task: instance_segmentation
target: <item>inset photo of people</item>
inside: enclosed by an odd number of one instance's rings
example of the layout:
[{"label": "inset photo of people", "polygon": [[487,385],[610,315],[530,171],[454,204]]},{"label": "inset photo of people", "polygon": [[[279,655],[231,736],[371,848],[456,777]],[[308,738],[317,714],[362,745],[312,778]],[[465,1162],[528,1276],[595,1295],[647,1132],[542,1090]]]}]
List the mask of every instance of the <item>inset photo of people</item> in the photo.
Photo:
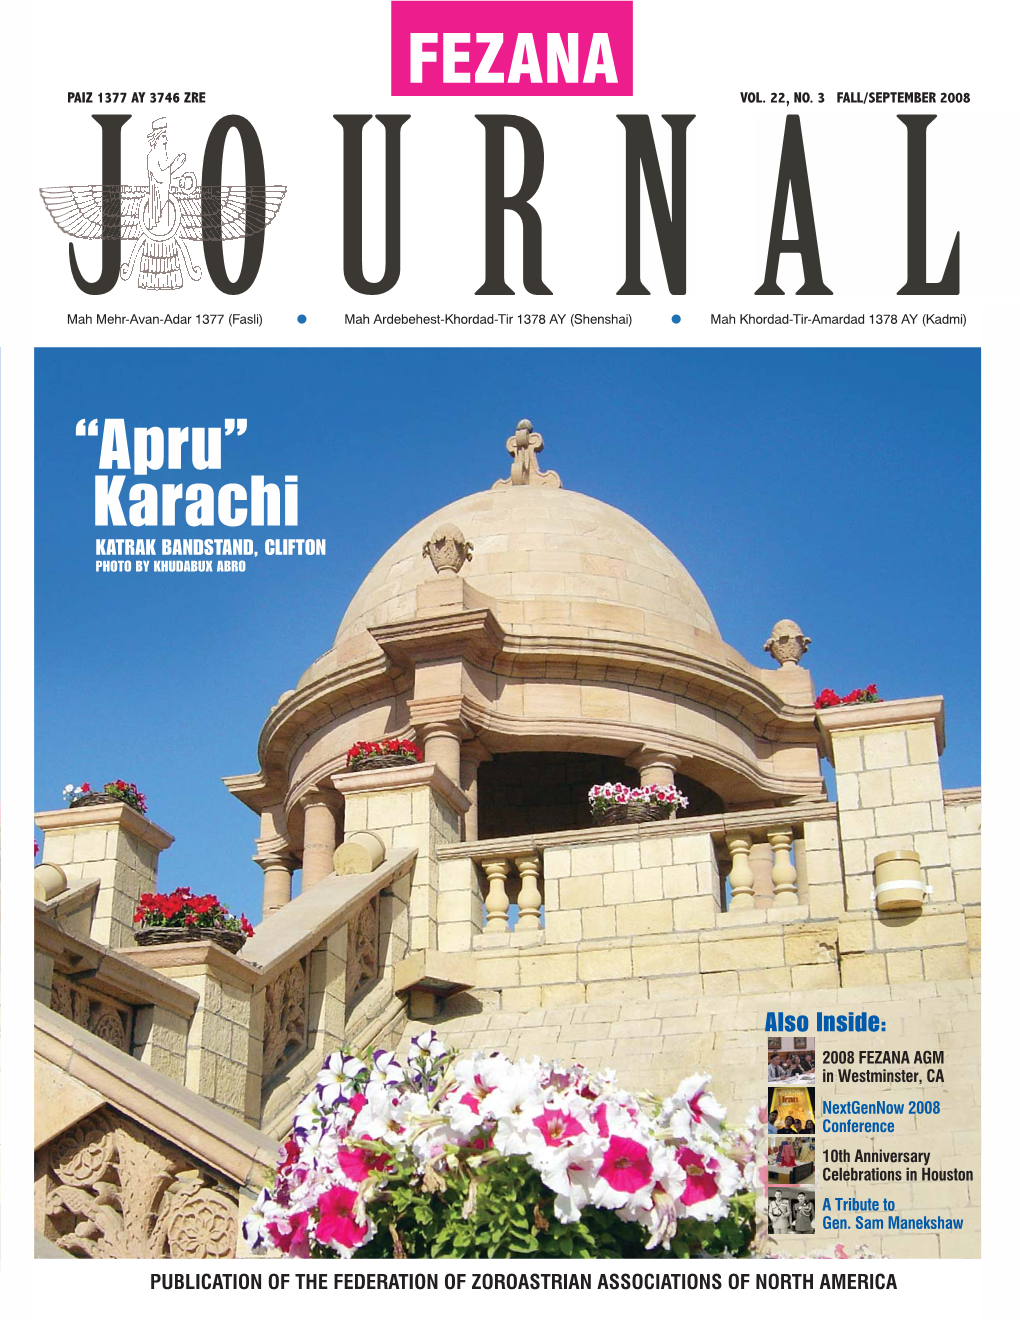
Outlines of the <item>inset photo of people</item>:
[{"label": "inset photo of people", "polygon": [[769,1190],[768,1208],[769,1234],[775,1236],[790,1234],[814,1234],[815,1192],[814,1188],[784,1188],[777,1186]]},{"label": "inset photo of people", "polygon": [[769,1083],[794,1080],[805,1083],[813,1083],[815,1079],[815,1038],[811,1036],[769,1036],[768,1041],[768,1079]]},{"label": "inset photo of people", "polygon": [[770,1086],[768,1100],[768,1135],[811,1135],[815,1133],[814,1086]]},{"label": "inset photo of people", "polygon": [[813,1179],[815,1160],[815,1136],[775,1135],[768,1138],[768,1184],[799,1184]]}]

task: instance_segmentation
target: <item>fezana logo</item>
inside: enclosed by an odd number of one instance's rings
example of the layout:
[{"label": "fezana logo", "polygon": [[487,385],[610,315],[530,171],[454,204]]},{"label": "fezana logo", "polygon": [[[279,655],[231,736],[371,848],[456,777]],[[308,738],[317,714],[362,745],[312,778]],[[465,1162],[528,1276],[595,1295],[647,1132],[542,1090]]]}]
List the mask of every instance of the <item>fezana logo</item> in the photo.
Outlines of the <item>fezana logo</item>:
[{"label": "fezana logo", "polygon": [[400,96],[494,95],[555,96],[630,96],[633,91],[633,20],[630,0],[397,0],[391,4],[391,93]]}]

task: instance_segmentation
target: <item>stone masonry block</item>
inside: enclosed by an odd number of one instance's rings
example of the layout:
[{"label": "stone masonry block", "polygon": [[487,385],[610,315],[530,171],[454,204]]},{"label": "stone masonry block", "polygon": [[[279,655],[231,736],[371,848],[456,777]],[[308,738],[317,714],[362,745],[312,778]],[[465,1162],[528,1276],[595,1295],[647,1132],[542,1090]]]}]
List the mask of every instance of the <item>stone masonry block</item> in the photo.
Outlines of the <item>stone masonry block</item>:
[{"label": "stone masonry block", "polygon": [[834,917],[840,916],[844,909],[844,902],[842,886],[837,884],[811,885],[808,891],[808,899],[810,915],[814,919]]},{"label": "stone masonry block", "polygon": [[873,923],[871,919],[840,920],[838,927],[838,942],[841,955],[870,952],[875,948]]},{"label": "stone masonry block", "polygon": [[876,808],[875,813],[875,826],[879,836],[910,834],[930,831],[933,827],[931,812],[928,802],[915,802],[893,806]]},{"label": "stone masonry block", "polygon": [[862,808],[869,808],[893,805],[893,793],[891,779],[891,771],[887,769],[865,771],[858,776],[859,804]]},{"label": "stone masonry block", "polygon": [[582,981],[614,980],[631,977],[633,973],[631,950],[627,948],[584,951],[579,952],[577,956],[577,974]]},{"label": "stone masonry block", "polygon": [[633,872],[619,872],[609,874],[604,877],[602,886],[603,902],[607,904],[625,904],[634,902]]},{"label": "stone masonry block", "polygon": [[923,952],[924,976],[926,980],[969,978],[971,976],[970,953],[966,945],[954,945],[948,947],[926,948]]},{"label": "stone masonry block", "polygon": [[571,852],[570,848],[546,848],[543,855],[543,873],[546,879],[558,879],[571,874]]},{"label": "stone masonry block", "polygon": [[611,844],[577,845],[571,849],[571,873],[576,876],[600,875],[613,870],[613,849]]},{"label": "stone masonry block", "polygon": [[633,872],[634,894],[635,903],[641,903],[664,898],[663,881],[663,868],[656,867],[639,869]]},{"label": "stone masonry block", "polygon": [[641,866],[639,843],[635,840],[612,844],[613,870],[618,871],[633,871]]},{"label": "stone masonry block", "polygon": [[869,839],[874,837],[876,832],[875,817],[876,813],[873,809],[845,810],[840,803],[840,829],[844,839]]},{"label": "stone masonry block", "polygon": [[643,838],[640,842],[640,858],[642,867],[660,867],[672,864],[673,860],[672,840],[666,837],[652,838]]},{"label": "stone masonry block", "polygon": [[859,780],[861,776],[857,773],[842,773],[836,775],[836,792],[839,805],[842,811],[858,810],[861,806]]},{"label": "stone masonry block", "polygon": [[585,909],[591,906],[600,906],[603,902],[604,889],[602,875],[586,874],[566,877],[559,880],[559,905],[562,910]]},{"label": "stone masonry block", "polygon": [[788,966],[781,968],[770,968],[738,972],[739,992],[743,994],[769,993],[786,991],[792,988],[791,970]]},{"label": "stone masonry block", "polygon": [[583,939],[595,939],[611,937],[617,935],[616,916],[617,908],[613,906],[601,906],[582,910],[580,914],[583,935]]},{"label": "stone masonry block", "polygon": [[715,862],[714,846],[710,834],[676,836],[672,841],[672,861],[676,864],[707,862]]},{"label": "stone masonry block", "polygon": [[835,988],[839,986],[839,965],[834,962],[829,964],[820,964],[795,966],[790,969],[792,989],[796,991]]},{"label": "stone masonry block", "polygon": [[848,955],[841,958],[840,967],[842,984],[846,987],[882,985],[886,984],[887,979],[884,955],[876,953]]},{"label": "stone masonry block", "polygon": [[954,945],[966,946],[966,927],[964,913],[959,912],[943,914],[923,914],[916,917],[884,918],[875,922],[875,948],[880,949],[927,948]]},{"label": "stone masonry block", "polygon": [[662,868],[662,896],[669,898],[692,897],[699,893],[699,887],[698,865],[694,863],[670,865]]},{"label": "stone masonry block", "polygon": [[703,972],[753,969],[785,966],[783,939],[781,935],[738,937],[735,933],[722,940],[706,941],[701,947],[701,968]]},{"label": "stone masonry block", "polygon": [[938,751],[934,726],[930,724],[919,725],[905,729],[909,763],[913,765],[938,762]]},{"label": "stone masonry block", "polygon": [[673,900],[673,929],[680,931],[710,929],[714,927],[720,914],[718,900],[715,896],[707,895]]},{"label": "stone masonry block", "polygon": [[522,956],[520,960],[520,984],[525,985],[537,985],[560,982],[573,982],[577,976],[577,954],[571,953],[531,956]]},{"label": "stone masonry block", "polygon": [[787,965],[827,963],[836,961],[837,953],[837,928],[835,924],[823,924],[813,923],[809,925],[787,928],[784,932],[784,944]]},{"label": "stone masonry block", "polygon": [[631,905],[624,905],[617,908],[617,931],[619,935],[639,935],[663,933],[674,930],[673,917],[673,903],[669,899],[649,902],[636,902]]},{"label": "stone masonry block", "polygon": [[902,729],[880,729],[863,735],[863,746],[864,770],[888,768],[908,764],[907,743],[905,733]]},{"label": "stone masonry block", "polygon": [[938,765],[934,763],[892,768],[890,772],[893,801],[899,803],[922,801],[941,801],[943,792],[941,777]]},{"label": "stone masonry block", "polygon": [[949,841],[950,857],[952,866],[955,871],[980,871],[981,865],[981,840],[980,835],[970,835],[951,837]]},{"label": "stone masonry block", "polygon": [[863,754],[860,735],[852,732],[833,731],[832,737],[833,755],[834,763],[837,773],[856,772],[864,769]]},{"label": "stone masonry block", "polygon": [[575,910],[569,911],[547,911],[545,917],[545,927],[547,943],[557,943],[578,942],[582,937],[582,912]]},{"label": "stone masonry block", "polygon": [[633,972],[635,976],[651,976],[696,974],[699,970],[699,955],[697,945],[693,942],[684,944],[670,942],[634,947],[632,951]]},{"label": "stone masonry block", "polygon": [[888,978],[890,984],[922,980],[924,975],[921,952],[915,949],[897,952],[890,952],[886,958]]}]

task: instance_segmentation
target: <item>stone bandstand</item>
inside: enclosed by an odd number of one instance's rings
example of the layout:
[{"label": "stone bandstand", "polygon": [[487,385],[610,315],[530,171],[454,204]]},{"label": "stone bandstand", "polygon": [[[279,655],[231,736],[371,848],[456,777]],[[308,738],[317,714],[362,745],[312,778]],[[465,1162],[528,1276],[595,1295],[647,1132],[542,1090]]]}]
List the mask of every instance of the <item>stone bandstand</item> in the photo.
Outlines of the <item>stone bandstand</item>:
[{"label": "stone bandstand", "polygon": [[[255,859],[263,874],[263,921],[238,955],[208,943],[135,949],[129,919],[139,893],[155,887],[157,858],[172,838],[122,804],[39,814],[46,845],[36,874],[37,1050],[50,1095],[39,1129],[39,1228],[49,1242],[78,1255],[230,1255],[237,1206],[253,1194],[298,1101],[330,1048],[398,1045],[428,1020],[450,1044],[612,1065],[629,1087],[664,1092],[696,1069],[712,1072],[716,1094],[740,1116],[766,1096],[765,1013],[861,1013],[887,1015],[887,1047],[953,1050],[954,1070],[938,1094],[953,1114],[930,1139],[911,1123],[896,1129],[960,1162],[976,1163],[979,1121],[977,983],[980,940],[979,789],[944,790],[938,763],[944,740],[942,698],[920,697],[816,710],[811,675],[801,662],[811,642],[791,619],[775,624],[758,667],[723,641],[704,595],[675,555],[628,514],[570,489],[538,464],[543,438],[524,420],[507,442],[509,475],[421,520],[384,553],[351,601],[332,644],[272,707],[258,740],[258,769],[225,782],[260,819]],[[129,1148],[136,1164],[190,1170],[150,1221],[115,1235],[89,1198]],[[677,819],[592,826],[587,789],[603,781],[680,787],[690,803]],[[891,1254],[977,1254],[977,1184],[971,1185],[964,1233],[900,1235],[870,1244]],[[349,747],[383,739],[415,739],[423,762],[347,769]],[[960,1206],[958,1190],[924,1184],[900,1193],[899,1207]],[[834,766],[837,800],[828,800],[821,758]],[[89,1185],[81,1150],[99,1171]]]}]

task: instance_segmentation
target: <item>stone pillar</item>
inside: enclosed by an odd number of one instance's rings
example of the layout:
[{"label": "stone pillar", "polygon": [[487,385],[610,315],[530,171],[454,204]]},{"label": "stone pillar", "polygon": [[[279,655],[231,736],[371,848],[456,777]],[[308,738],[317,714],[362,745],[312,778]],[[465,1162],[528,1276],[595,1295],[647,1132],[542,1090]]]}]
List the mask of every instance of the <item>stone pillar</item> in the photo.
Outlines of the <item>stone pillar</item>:
[{"label": "stone pillar", "polygon": [[426,723],[422,728],[424,760],[437,766],[453,784],[459,785],[461,781],[461,736],[458,730],[459,722]]},{"label": "stone pillar", "polygon": [[302,868],[302,893],[332,873],[333,869],[332,857],[337,845],[336,834],[336,821],[330,796],[319,790],[313,790],[302,798],[304,813],[304,838]]},{"label": "stone pillar", "polygon": [[253,859],[260,867],[264,873],[262,915],[264,919],[291,901],[292,893],[292,875],[294,867],[294,859],[288,854],[276,852],[271,854],[257,855]]},{"label": "stone pillar", "polygon": [[207,1097],[235,1117],[254,1125],[259,1123],[262,1074],[262,1050],[265,996],[254,992],[259,973],[254,966],[209,940],[135,948],[128,956],[143,967],[158,971],[194,992],[199,999],[188,1029],[183,1082],[188,1089]]},{"label": "stone pillar", "polygon": [[38,813],[34,821],[44,834],[41,862],[61,868],[70,890],[99,882],[89,932],[90,937],[106,947],[133,947],[133,916],[142,893],[157,891],[158,855],[172,844],[173,837],[125,803],[117,802]]},{"label": "stone pillar", "polygon": [[460,786],[468,799],[469,805],[464,817],[464,842],[475,842],[478,838],[478,776],[480,764],[492,759],[490,754],[479,740],[475,739],[462,744],[460,754]]},{"label": "stone pillar", "polygon": [[639,770],[641,788],[656,785],[675,786],[675,775],[681,760],[679,756],[646,747],[628,759],[627,764]]},{"label": "stone pillar", "polygon": [[918,852],[927,885],[931,886],[930,902],[953,901],[956,895],[950,860],[943,791],[938,759],[944,745],[943,702],[941,696],[840,706],[819,711],[817,716],[824,752],[835,768],[839,825],[848,909],[874,909],[874,857],[886,851],[904,849]]}]

